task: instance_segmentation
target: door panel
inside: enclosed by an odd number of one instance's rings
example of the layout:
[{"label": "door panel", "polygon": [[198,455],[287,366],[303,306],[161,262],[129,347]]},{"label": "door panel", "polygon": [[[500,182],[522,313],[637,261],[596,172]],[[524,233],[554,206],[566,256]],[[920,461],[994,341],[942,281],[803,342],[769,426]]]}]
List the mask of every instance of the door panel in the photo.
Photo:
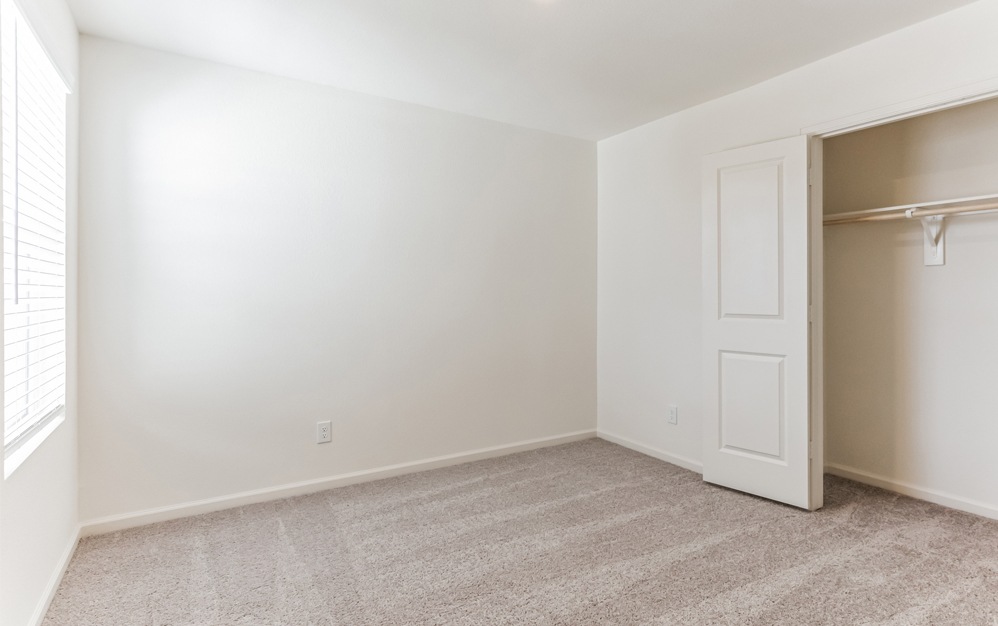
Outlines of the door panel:
[{"label": "door panel", "polygon": [[781,300],[780,285],[780,184],[782,164],[778,161],[753,164],[746,167],[725,169],[719,172],[719,229],[722,234],[718,239],[720,244],[720,299],[722,316],[779,316]]},{"label": "door panel", "polygon": [[704,159],[703,198],[703,250],[705,406],[704,425],[704,480],[805,508],[821,506],[820,488],[811,481],[814,470],[810,456],[811,424],[809,369],[809,255],[808,138],[802,136],[711,155]]},{"label": "door panel", "polygon": [[720,352],[721,362],[719,379],[720,409],[720,440],[718,444],[720,450],[734,452],[785,465],[785,413],[782,399],[785,387],[783,366],[785,357],[774,355],[750,354],[726,352]]}]

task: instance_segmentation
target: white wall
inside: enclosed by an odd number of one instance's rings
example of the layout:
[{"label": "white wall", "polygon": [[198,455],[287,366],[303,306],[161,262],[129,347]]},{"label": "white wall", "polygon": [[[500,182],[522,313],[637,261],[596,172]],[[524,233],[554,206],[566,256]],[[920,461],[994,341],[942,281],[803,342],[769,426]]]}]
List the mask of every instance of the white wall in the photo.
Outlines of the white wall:
[{"label": "white wall", "polygon": [[[0,482],[0,625],[22,626],[39,620],[76,541],[78,524],[77,495],[76,328],[75,320],[76,282],[72,260],[75,254],[77,163],[77,123],[78,101],[75,91],[68,100],[67,151],[67,256],[69,260],[67,280],[67,402],[66,419],[9,477]],[[77,71],[78,36],[72,15],[62,0],[17,0],[65,79],[74,84]]]},{"label": "white wall", "polygon": [[[696,468],[701,458],[701,420],[700,165],[704,154],[798,134],[805,128],[997,77],[998,41],[992,31],[998,20],[998,1],[985,0],[862,45],[732,95],[687,110],[598,143],[599,198],[598,237],[598,430]],[[679,425],[666,424],[667,404],[679,404]],[[963,486],[949,483],[945,487],[961,494]]]},{"label": "white wall", "polygon": [[[916,222],[845,225],[825,228],[826,461],[838,471],[861,472],[921,486],[985,504],[998,503],[998,460],[993,443],[998,440],[998,391],[994,383],[998,365],[998,215],[947,219],[946,231],[947,261],[943,267],[926,267],[923,262],[921,226]],[[838,212],[998,193],[998,99],[832,138],[825,142],[825,210]]]},{"label": "white wall", "polygon": [[[595,144],[100,40],[82,38],[80,290],[81,511],[84,521],[595,428]],[[314,444],[315,421],[332,420],[332,444]]]}]

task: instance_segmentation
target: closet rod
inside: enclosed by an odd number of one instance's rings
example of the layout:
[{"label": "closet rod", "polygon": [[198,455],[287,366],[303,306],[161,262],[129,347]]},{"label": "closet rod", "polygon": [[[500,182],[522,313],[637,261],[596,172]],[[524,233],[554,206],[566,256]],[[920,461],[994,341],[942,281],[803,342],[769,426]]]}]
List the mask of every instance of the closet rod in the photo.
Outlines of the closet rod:
[{"label": "closet rod", "polygon": [[[823,220],[824,225],[830,225],[874,221],[881,221],[939,216],[949,216],[992,213],[998,212],[998,196],[984,196],[955,201],[951,200],[920,205],[910,205],[828,215]],[[975,202],[984,199],[988,201]]]}]

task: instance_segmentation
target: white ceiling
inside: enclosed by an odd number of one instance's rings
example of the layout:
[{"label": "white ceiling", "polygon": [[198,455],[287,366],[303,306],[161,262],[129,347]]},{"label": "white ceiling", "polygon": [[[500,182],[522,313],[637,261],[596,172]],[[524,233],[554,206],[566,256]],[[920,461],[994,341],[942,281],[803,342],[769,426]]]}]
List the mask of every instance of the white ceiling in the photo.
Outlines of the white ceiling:
[{"label": "white ceiling", "polygon": [[67,0],[83,32],[148,47],[586,139],[600,139],[766,79],[889,32],[966,4],[971,0],[165,0]]}]

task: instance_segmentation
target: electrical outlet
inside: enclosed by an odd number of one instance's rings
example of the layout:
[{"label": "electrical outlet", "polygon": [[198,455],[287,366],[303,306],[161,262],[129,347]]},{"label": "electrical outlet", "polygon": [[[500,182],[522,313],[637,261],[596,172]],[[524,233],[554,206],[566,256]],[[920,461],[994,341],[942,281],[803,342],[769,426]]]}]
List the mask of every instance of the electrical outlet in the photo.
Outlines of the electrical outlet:
[{"label": "electrical outlet", "polygon": [[321,421],[316,423],[316,444],[331,442],[331,421]]},{"label": "electrical outlet", "polygon": [[674,425],[678,424],[678,405],[670,405],[669,408],[668,419],[668,423]]}]

